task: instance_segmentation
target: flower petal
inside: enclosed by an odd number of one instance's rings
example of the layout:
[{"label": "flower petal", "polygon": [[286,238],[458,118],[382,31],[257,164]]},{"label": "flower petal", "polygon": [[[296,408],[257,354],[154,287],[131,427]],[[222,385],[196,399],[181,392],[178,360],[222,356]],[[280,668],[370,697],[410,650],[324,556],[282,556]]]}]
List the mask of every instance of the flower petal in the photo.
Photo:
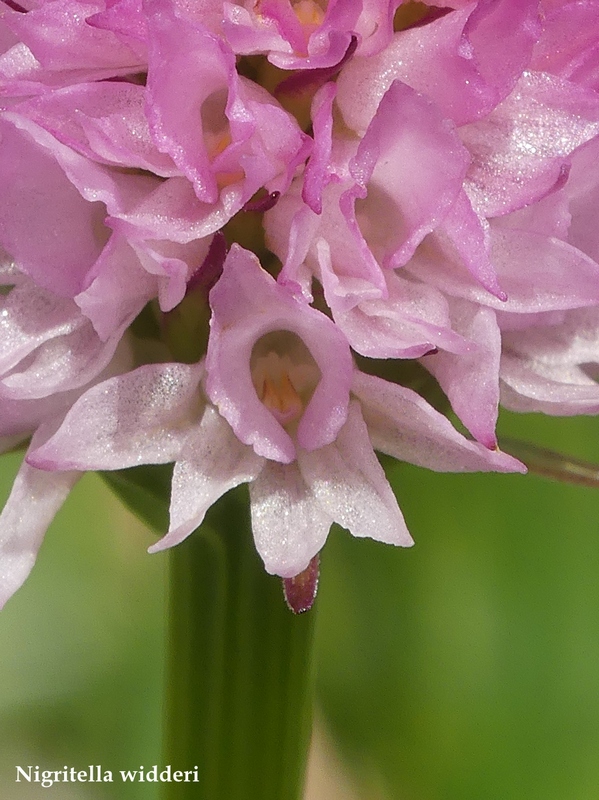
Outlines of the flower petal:
[{"label": "flower petal", "polygon": [[473,472],[480,471],[525,472],[525,467],[512,457],[496,450],[490,450],[477,442],[471,442],[455,430],[447,418],[438,412],[414,391],[367,374],[356,371],[354,378],[353,393],[361,400],[363,416],[374,448],[401,460],[440,472]]},{"label": "flower petal", "polygon": [[239,484],[252,481],[260,474],[264,461],[252,449],[238,440],[228,424],[211,405],[207,405],[199,426],[190,434],[176,463],[173,475],[169,532],[158,542],[149,548],[149,552],[157,552],[179,543],[200,526],[208,509],[225,493]]},{"label": "flower petal", "polygon": [[263,335],[274,331],[289,331],[296,334],[305,344],[318,366],[322,377],[301,417],[297,435],[300,446],[313,449],[333,440],[345,420],[351,380],[352,364],[348,343],[328,317],[299,300],[261,268],[255,255],[234,244],[225,261],[222,275],[210,294],[210,302],[213,312],[206,364],[207,370],[206,391],[241,441],[254,447],[257,454],[285,463],[291,462],[295,456],[295,446],[290,436],[258,397],[252,382],[250,363],[253,346]]},{"label": "flower petal", "polygon": [[359,404],[354,401],[350,405],[347,421],[333,444],[309,453],[303,452],[298,453],[299,469],[312,495],[325,513],[355,536],[372,538],[378,541],[409,547],[413,542],[390,486],[372,448],[367,429],[361,414]]},{"label": "flower petal", "polygon": [[167,463],[177,458],[199,412],[200,404],[198,385],[203,368],[201,364],[190,365],[172,363],[142,366],[130,373],[109,379],[89,389],[72,407],[58,431],[45,445],[31,452],[27,459],[31,465],[50,470],[77,469],[118,469],[145,463]]},{"label": "flower petal", "polygon": [[[48,472],[33,468],[24,460],[15,480],[9,497],[0,516],[0,610],[12,595],[25,581],[34,565],[40,545],[47,528],[79,477],[78,472]],[[35,448],[45,434],[41,430],[33,440],[30,448]]]},{"label": "flower petal", "polygon": [[499,363],[501,352],[501,337],[494,310],[452,298],[451,307],[454,329],[472,343],[471,351],[457,355],[441,350],[424,358],[421,363],[434,375],[450,402],[454,411],[475,438],[488,448],[493,449],[497,443],[495,432],[498,411],[499,393]]},{"label": "flower petal", "polygon": [[41,286],[63,296],[73,296],[82,289],[87,273],[97,258],[110,232],[102,225],[106,212],[101,203],[87,203],[68,179],[51,153],[32,139],[30,135],[3,120],[0,124],[0,135],[2,139],[2,154],[0,158],[0,241],[18,264],[20,269],[32,277]]},{"label": "flower petal", "polygon": [[326,540],[333,518],[323,509],[306,484],[297,464],[282,464],[268,461],[258,478],[250,484],[250,491],[252,526],[256,547],[268,572],[286,578],[293,577],[307,568],[312,558],[320,551]]}]

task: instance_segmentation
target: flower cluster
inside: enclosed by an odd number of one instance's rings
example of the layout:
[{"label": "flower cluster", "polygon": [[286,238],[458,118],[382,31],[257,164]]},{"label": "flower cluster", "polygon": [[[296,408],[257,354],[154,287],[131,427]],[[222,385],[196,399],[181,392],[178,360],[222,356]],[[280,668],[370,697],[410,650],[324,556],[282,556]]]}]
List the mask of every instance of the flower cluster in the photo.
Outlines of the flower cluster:
[{"label": "flower cluster", "polygon": [[[374,451],[440,471],[523,471],[523,465],[497,448],[495,429],[500,399],[510,409],[566,415],[599,412],[599,226],[594,218],[599,190],[599,0],[444,0],[443,6],[398,0],[30,0],[3,0],[0,10],[0,332],[0,441],[4,450],[29,441],[27,453],[0,519],[0,605],[21,585],[32,567],[44,531],[81,472],[174,462],[169,530],[152,551],[176,545],[196,529],[210,506],[233,486],[248,482],[254,540],[267,570],[284,578],[296,611],[309,605],[316,587],[316,558],[334,521],[357,535],[405,546],[413,541]],[[464,436],[427,399],[427,380],[442,390],[469,436]]]}]

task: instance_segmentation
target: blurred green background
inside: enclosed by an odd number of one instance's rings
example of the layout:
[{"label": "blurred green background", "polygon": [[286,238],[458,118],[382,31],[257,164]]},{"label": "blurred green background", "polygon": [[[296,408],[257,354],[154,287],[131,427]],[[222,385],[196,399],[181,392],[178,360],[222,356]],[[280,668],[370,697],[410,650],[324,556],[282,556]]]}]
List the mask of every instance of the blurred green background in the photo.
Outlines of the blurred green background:
[{"label": "blurred green background", "polygon": [[[334,530],[323,553],[317,628],[317,691],[319,715],[354,782],[355,797],[371,800],[597,800],[599,790],[599,490],[558,484],[534,476],[438,475],[403,464],[391,467],[390,475],[416,544],[410,551],[353,539],[344,531]],[[114,771],[160,764],[160,715],[166,555],[147,556],[145,549],[154,539],[118,503],[96,476],[86,476],[77,486],[48,533],[32,577],[0,614],[0,796],[3,800],[115,798],[153,800],[151,784],[58,784],[51,789],[14,782],[16,764],[52,768],[98,764]],[[499,431],[599,463],[599,422],[591,419],[557,419],[503,414]],[[0,490],[6,498],[20,458],[11,454],[1,460]]]}]

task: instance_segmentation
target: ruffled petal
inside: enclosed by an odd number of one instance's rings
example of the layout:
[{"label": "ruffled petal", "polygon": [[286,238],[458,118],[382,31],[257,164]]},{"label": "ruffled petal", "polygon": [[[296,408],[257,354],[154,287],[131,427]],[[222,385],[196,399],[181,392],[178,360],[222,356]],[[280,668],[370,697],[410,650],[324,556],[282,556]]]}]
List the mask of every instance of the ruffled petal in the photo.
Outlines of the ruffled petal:
[{"label": "ruffled petal", "polygon": [[321,373],[321,378],[300,420],[297,435],[300,446],[314,449],[332,441],[343,424],[347,410],[352,368],[351,356],[346,340],[330,320],[279,285],[261,267],[255,255],[234,244],[225,262],[222,276],[210,294],[210,302],[213,312],[206,364],[207,370],[206,391],[243,443],[253,446],[259,455],[287,464],[295,458],[295,446],[290,436],[259,398],[253,385],[250,364],[253,347],[262,336],[273,331],[289,331],[297,335],[309,350]]},{"label": "ruffled petal", "polygon": [[459,353],[469,352],[470,345],[461,335],[452,329],[447,299],[434,287],[408,279],[392,271],[387,274],[388,297],[384,299],[365,300],[348,311],[337,310],[336,297],[328,291],[332,281],[325,279],[323,282],[327,301],[333,312],[335,322],[344,333],[353,349],[362,355],[373,358],[416,358],[437,348]]}]

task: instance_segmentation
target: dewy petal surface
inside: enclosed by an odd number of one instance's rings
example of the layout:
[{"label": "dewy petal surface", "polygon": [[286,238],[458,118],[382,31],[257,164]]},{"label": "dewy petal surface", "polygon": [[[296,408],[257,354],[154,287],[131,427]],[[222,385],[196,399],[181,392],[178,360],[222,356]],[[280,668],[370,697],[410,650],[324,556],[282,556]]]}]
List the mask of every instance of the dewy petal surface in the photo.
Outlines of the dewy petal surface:
[{"label": "dewy petal surface", "polygon": [[594,93],[549,74],[525,72],[513,92],[484,119],[460,128],[460,136],[472,155],[472,163],[468,172],[467,190],[477,211],[487,217],[504,214],[540,199],[553,189],[560,179],[568,157],[575,149],[599,134],[599,97]]},{"label": "dewy petal surface", "polygon": [[394,495],[374,452],[358,403],[354,401],[350,406],[347,421],[333,444],[312,453],[299,452],[298,462],[301,473],[313,496],[325,513],[329,514],[333,520],[349,530],[354,536],[371,538],[384,542],[408,547],[413,543]]},{"label": "dewy petal surface", "polygon": [[200,424],[188,437],[176,463],[173,475],[169,532],[158,542],[150,548],[149,552],[156,552],[177,544],[189,535],[201,524],[208,509],[224,493],[238,485],[255,480],[263,468],[264,459],[256,455],[252,449],[238,440],[229,425],[212,406],[207,405]]},{"label": "dewy petal surface", "polygon": [[105,381],[88,390],[72,407],[58,431],[46,444],[30,453],[27,462],[42,469],[55,470],[119,469],[145,463],[167,463],[175,460],[200,411],[198,386],[203,366],[172,363],[142,366],[132,372]]},{"label": "dewy petal surface", "polygon": [[317,501],[302,475],[297,463],[283,464],[269,461],[255,481],[250,484],[251,513],[253,534],[257,549],[264,562],[267,571],[285,578],[294,576],[303,571],[325,543],[333,519]]},{"label": "dewy petal surface", "polygon": [[512,457],[499,451],[491,450],[476,442],[470,441],[455,430],[447,418],[435,410],[417,393],[405,387],[356,371],[354,378],[353,392],[361,402],[363,416],[374,448],[398,459],[440,472],[472,472],[481,471],[526,472],[525,467]]},{"label": "dewy petal surface", "polygon": [[[599,200],[599,0],[447,0],[444,6],[387,0],[200,0],[8,0],[0,9],[0,449],[34,439],[2,517],[0,529],[0,603],[22,582],[33,562],[43,531],[79,471],[175,461],[169,532],[152,550],[167,548],[192,533],[216,499],[240,483],[249,483],[255,543],[268,571],[290,580],[314,564],[334,521],[357,535],[408,546],[412,540],[374,450],[439,471],[524,471],[523,465],[495,448],[499,399],[510,408],[554,414],[599,414],[599,226],[596,219]],[[426,399],[431,383],[422,368],[431,372],[474,441],[462,435]],[[422,395],[380,375],[421,387]],[[173,353],[198,363],[172,363]]]}]

